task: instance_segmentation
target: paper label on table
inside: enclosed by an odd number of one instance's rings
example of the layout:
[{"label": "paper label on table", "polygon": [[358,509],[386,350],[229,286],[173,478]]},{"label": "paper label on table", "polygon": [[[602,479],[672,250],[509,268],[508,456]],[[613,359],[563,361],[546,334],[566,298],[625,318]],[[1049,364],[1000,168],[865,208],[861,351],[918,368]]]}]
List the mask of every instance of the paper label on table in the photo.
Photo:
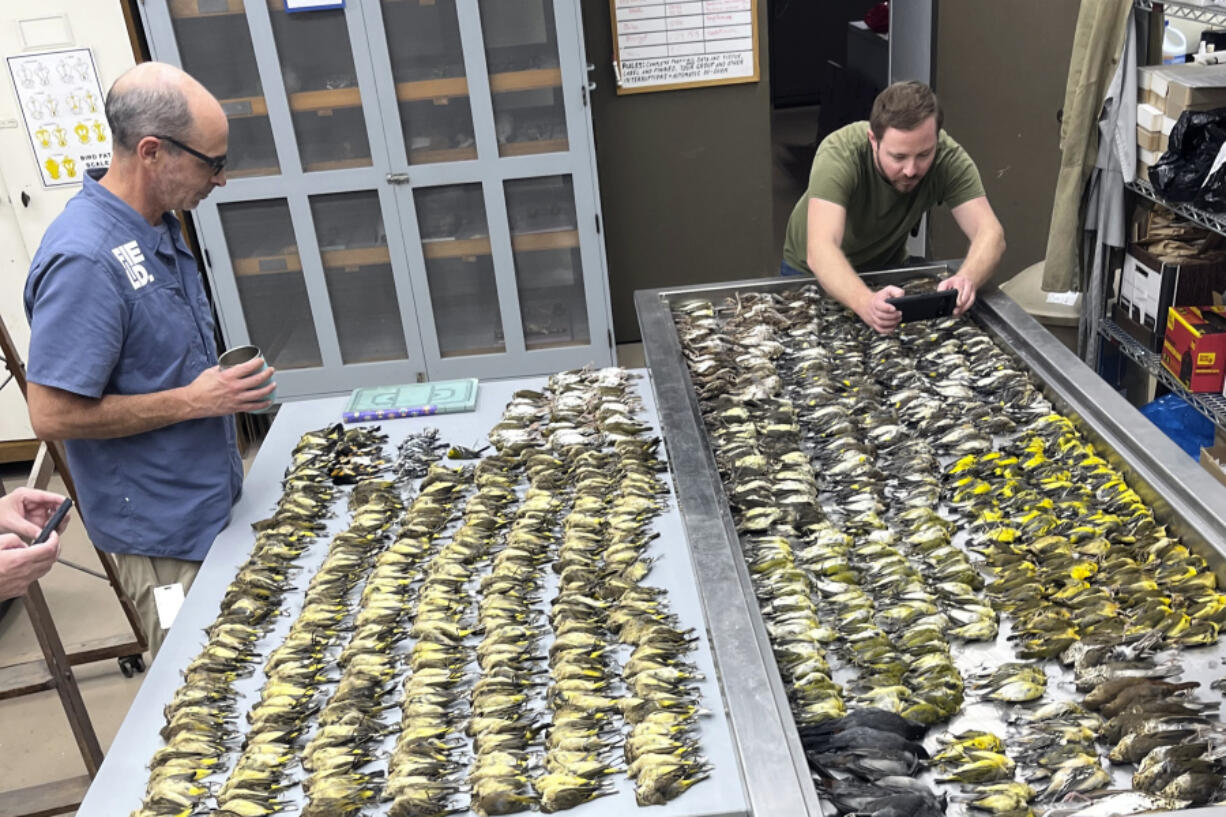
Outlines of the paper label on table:
[{"label": "paper label on table", "polygon": [[1067,292],[1051,292],[1046,294],[1046,301],[1049,303],[1057,303],[1070,306],[1075,305],[1076,300],[1080,293],[1071,291]]},{"label": "paper label on table", "polygon": [[168,585],[154,587],[154,598],[160,625],[162,629],[169,629],[184,601],[185,595],[181,582]]},{"label": "paper label on table", "polygon": [[91,51],[87,48],[8,57],[7,61],[20,110],[26,125],[44,188],[80,184],[87,169],[108,167],[111,159],[111,136],[103,108],[104,98]]}]

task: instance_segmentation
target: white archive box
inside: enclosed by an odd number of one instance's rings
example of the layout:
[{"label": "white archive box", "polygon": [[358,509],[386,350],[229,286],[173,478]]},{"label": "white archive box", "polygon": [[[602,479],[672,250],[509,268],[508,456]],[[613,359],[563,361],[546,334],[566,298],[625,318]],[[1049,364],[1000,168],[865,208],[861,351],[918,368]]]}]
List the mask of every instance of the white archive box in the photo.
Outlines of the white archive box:
[{"label": "white archive box", "polygon": [[1161,131],[1164,115],[1161,109],[1153,105],[1145,103],[1138,103],[1137,125],[1147,131],[1156,132]]}]

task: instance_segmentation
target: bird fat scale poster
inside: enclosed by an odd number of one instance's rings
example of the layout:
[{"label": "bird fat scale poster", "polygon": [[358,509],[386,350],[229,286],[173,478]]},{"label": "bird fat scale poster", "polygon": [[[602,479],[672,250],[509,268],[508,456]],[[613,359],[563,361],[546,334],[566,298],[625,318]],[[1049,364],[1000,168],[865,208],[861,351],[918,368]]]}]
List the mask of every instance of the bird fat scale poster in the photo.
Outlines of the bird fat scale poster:
[{"label": "bird fat scale poster", "polygon": [[104,99],[92,53],[87,47],[43,53],[7,57],[7,64],[44,188],[79,184],[87,169],[109,166],[112,147],[104,110]]}]

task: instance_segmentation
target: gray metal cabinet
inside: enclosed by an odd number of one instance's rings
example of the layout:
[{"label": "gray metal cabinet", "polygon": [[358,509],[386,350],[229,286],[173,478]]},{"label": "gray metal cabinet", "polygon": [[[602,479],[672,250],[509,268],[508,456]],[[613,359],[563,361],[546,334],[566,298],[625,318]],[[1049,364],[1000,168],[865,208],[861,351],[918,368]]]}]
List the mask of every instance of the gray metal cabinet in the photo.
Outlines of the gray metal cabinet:
[{"label": "gray metal cabinet", "polygon": [[279,395],[291,397],[342,391],[361,385],[466,376],[489,378],[535,374],[613,360],[611,322],[581,26],[576,5],[566,0],[350,0],[344,8],[288,13],[282,0],[148,0],[140,9],[154,58],[181,66],[217,95],[231,122],[227,182],[197,208],[196,215],[226,343],[256,343],[278,370]]}]

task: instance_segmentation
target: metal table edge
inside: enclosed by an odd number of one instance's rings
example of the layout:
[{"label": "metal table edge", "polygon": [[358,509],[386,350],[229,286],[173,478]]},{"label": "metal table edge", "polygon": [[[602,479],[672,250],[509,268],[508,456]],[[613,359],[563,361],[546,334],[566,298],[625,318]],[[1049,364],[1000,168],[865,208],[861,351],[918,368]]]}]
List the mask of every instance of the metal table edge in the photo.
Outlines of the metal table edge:
[{"label": "metal table edge", "polygon": [[699,592],[708,623],[711,647],[752,814],[773,817],[819,816],[823,814],[793,720],[789,702],[757,606],[757,602],[711,452],[705,440],[696,399],[667,302],[661,300],[656,290],[635,292],[636,306],[646,359],[675,484],[678,506],[691,548],[691,557],[699,583]]}]

